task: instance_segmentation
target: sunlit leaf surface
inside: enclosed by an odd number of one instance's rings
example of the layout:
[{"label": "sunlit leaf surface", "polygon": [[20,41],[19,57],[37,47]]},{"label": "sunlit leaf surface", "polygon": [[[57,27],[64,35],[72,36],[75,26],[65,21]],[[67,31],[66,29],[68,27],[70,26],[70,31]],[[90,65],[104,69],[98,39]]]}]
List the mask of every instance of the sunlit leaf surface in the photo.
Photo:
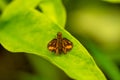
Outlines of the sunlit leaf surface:
[{"label": "sunlit leaf surface", "polygon": [[[49,15],[46,15],[50,12],[44,13],[43,11],[43,13],[35,9],[35,7],[39,1],[38,2],[34,2],[36,4],[29,5],[34,1],[32,0],[29,2],[26,0],[25,1],[19,0],[15,0],[17,1],[13,1],[6,9],[2,15],[0,22],[0,41],[3,46],[8,50],[14,52],[24,52],[38,55],[48,60],[61,69],[66,73],[72,78],[78,80],[106,80],[103,74],[96,65],[94,61],[87,51],[81,44],[78,40],[77,40],[64,29],[63,29],[61,25],[64,25],[61,20],[59,22],[59,20],[55,22]],[[67,54],[56,55],[52,52],[51,52],[47,49],[47,45],[49,41],[56,37],[57,32],[62,32],[63,36],[73,42],[73,49]],[[62,14],[58,12],[55,14],[60,15]],[[64,19],[63,22],[65,19],[65,17],[62,18]],[[53,0],[51,0],[51,4]]]}]

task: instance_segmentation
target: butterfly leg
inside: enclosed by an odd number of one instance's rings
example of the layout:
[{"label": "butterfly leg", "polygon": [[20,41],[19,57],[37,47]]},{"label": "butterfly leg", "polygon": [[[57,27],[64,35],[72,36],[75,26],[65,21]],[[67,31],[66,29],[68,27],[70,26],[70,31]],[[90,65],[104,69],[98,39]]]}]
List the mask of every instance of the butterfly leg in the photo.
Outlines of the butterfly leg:
[{"label": "butterfly leg", "polygon": [[55,53],[57,56],[59,53],[59,51],[57,47]]},{"label": "butterfly leg", "polygon": [[62,50],[64,53],[65,55],[67,52],[65,48],[64,48],[62,48]]}]

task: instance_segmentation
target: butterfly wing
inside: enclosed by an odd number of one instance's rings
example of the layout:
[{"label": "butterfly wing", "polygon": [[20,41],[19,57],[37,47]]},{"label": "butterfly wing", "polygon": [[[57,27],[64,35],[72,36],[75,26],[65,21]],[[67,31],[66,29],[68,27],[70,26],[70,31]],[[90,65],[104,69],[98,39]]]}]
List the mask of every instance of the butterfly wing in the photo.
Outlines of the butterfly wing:
[{"label": "butterfly wing", "polygon": [[65,53],[70,50],[71,50],[73,46],[72,42],[65,38],[63,38],[62,42],[63,50],[64,54]]},{"label": "butterfly wing", "polygon": [[56,49],[57,39],[54,39],[52,40],[48,43],[48,49],[51,51],[56,52],[57,47]]}]

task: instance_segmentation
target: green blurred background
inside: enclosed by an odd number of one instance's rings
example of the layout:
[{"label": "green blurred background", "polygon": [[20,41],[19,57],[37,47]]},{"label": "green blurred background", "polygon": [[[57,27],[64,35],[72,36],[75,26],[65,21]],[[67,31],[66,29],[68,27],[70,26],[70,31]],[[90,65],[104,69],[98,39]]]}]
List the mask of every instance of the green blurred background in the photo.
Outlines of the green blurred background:
[{"label": "green blurred background", "polygon": [[[108,80],[120,80],[120,1],[115,3],[99,0],[63,0],[63,3],[65,7],[67,14],[67,18],[66,25],[65,29],[69,32],[81,42],[87,49],[92,56],[99,67],[104,73]],[[38,56],[30,54],[22,53],[13,54],[5,49],[4,49],[2,45],[0,45],[0,80],[72,80],[65,73],[55,66],[47,61]],[[2,13],[7,6],[13,1],[11,0],[0,0],[0,15],[1,17]]]}]

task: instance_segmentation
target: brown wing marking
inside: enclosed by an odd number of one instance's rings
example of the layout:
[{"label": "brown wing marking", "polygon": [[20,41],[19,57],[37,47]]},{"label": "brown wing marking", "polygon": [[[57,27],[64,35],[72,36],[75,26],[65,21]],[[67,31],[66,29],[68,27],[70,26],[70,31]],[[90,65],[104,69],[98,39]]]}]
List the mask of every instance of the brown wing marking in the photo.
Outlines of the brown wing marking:
[{"label": "brown wing marking", "polygon": [[62,49],[66,51],[64,52],[71,50],[73,46],[72,42],[65,38],[63,38],[62,45],[64,49]]},{"label": "brown wing marking", "polygon": [[48,44],[48,49],[51,51],[55,52],[56,50],[57,39],[55,39],[51,40]]}]

